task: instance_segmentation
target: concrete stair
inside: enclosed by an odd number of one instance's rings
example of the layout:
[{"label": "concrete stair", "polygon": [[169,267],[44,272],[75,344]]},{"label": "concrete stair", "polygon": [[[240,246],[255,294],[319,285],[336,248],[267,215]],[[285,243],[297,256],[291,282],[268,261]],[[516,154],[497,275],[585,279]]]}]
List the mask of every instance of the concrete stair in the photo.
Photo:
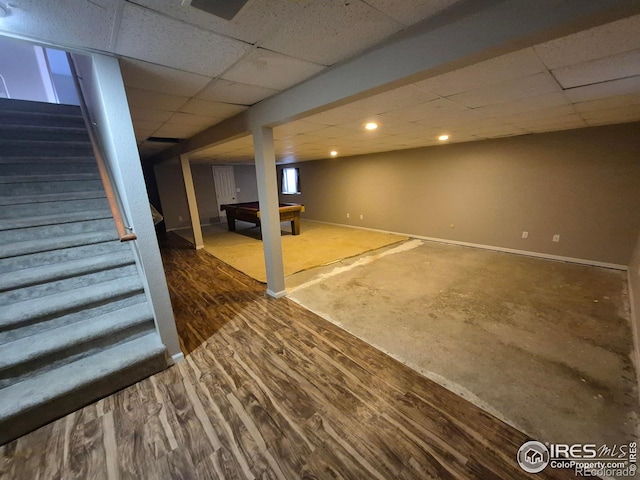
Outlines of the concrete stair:
[{"label": "concrete stair", "polygon": [[165,348],[158,334],[131,246],[118,239],[79,107],[0,99],[0,445],[161,370],[167,366]]}]

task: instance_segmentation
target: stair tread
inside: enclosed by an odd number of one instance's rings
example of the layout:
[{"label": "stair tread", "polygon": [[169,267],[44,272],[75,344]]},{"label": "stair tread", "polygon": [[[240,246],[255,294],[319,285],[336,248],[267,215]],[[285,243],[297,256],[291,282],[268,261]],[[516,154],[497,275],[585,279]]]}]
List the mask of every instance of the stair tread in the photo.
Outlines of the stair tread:
[{"label": "stair tread", "polygon": [[92,256],[79,259],[13,271],[10,275],[3,275],[0,279],[0,292],[28,286],[90,273],[135,263],[130,251],[124,251],[121,252]]},{"label": "stair tread", "polygon": [[28,195],[4,196],[0,196],[0,206],[7,205],[16,205],[37,203],[54,202],[73,200],[80,200],[100,198],[105,198],[106,196],[103,190],[96,189],[98,190],[75,192],[52,193]]},{"label": "stair tread", "polygon": [[114,228],[109,230],[95,231],[84,233],[63,236],[21,241],[22,242],[3,245],[0,251],[0,258],[6,258],[34,253],[40,253],[60,249],[106,242],[119,238]]},{"label": "stair tread", "polygon": [[124,329],[154,319],[146,302],[114,311],[79,322],[73,323],[18,339],[3,346],[3,354],[0,358],[0,371],[13,367],[25,362],[34,360],[61,350],[105,336]]},{"label": "stair tread", "polygon": [[14,416],[42,405],[51,400],[91,384],[128,367],[141,363],[164,353],[165,348],[156,332],[152,332],[130,341],[122,343],[19,382],[0,390],[0,421],[5,421]]},{"label": "stair tread", "polygon": [[34,226],[50,225],[64,223],[70,223],[85,220],[99,219],[111,217],[111,212],[108,207],[103,209],[91,210],[33,217],[0,219],[0,231],[5,230],[23,228]]},{"label": "stair tread", "polygon": [[23,324],[31,323],[41,317],[53,316],[70,310],[142,290],[143,286],[138,276],[134,275],[126,277],[108,281],[70,291],[68,291],[19,302],[4,306],[0,311],[0,330],[16,328]]},{"label": "stair tread", "polygon": [[5,156],[0,153],[0,164],[13,164],[17,163],[21,164],[34,163],[32,164],[73,163],[91,163],[95,165],[96,161],[94,157],[89,155],[85,156],[58,157],[36,156]]},{"label": "stair tread", "polygon": [[51,173],[45,174],[23,175],[4,175],[0,176],[0,184],[5,183],[24,183],[47,182],[53,181],[55,182],[66,181],[89,180],[101,179],[99,173],[95,172],[96,173],[77,173],[71,174],[67,173],[57,174]]},{"label": "stair tread", "polygon": [[17,99],[0,99],[0,112],[15,113],[21,113],[37,115],[59,115],[81,117],[81,111],[78,105],[63,104]]}]

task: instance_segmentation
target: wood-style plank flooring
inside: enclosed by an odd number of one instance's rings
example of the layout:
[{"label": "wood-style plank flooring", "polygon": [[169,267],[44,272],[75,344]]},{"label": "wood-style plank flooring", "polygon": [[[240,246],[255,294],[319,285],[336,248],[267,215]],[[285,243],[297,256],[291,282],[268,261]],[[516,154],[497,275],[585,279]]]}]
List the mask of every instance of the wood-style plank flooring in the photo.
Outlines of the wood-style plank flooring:
[{"label": "wood-style plank flooring", "polygon": [[[197,252],[170,234],[163,244],[163,258],[186,361],[56,421],[0,448],[0,478],[5,479],[416,479],[443,478],[468,479],[505,479],[528,478],[515,461],[517,449],[528,438],[518,431],[289,300],[266,298],[263,286],[204,252]],[[530,478],[575,478],[572,473],[548,469]]]}]

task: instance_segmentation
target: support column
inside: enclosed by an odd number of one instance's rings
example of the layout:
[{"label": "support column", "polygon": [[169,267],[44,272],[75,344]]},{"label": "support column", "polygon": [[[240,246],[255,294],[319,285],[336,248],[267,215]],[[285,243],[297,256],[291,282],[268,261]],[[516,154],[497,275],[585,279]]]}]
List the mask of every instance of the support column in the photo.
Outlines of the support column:
[{"label": "support column", "polygon": [[198,210],[190,163],[187,155],[181,155],[180,158],[184,183],[186,192],[192,227],[194,238],[195,248],[200,249],[204,248],[202,232]]},{"label": "support column", "polygon": [[272,128],[256,126],[252,129],[256,167],[258,193],[260,208],[262,234],[267,280],[267,294],[275,298],[286,295],[284,275],[280,223],[278,189]]}]

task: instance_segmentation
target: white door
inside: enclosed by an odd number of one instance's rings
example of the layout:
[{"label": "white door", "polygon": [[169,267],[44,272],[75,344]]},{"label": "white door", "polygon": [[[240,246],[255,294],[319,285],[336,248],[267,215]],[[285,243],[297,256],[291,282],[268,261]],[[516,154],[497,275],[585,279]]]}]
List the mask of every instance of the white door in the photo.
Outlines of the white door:
[{"label": "white door", "polygon": [[226,216],[226,212],[220,211],[220,205],[227,204],[237,203],[235,178],[234,175],[233,167],[229,166],[213,166],[213,174],[214,184],[219,215],[221,218]]}]

